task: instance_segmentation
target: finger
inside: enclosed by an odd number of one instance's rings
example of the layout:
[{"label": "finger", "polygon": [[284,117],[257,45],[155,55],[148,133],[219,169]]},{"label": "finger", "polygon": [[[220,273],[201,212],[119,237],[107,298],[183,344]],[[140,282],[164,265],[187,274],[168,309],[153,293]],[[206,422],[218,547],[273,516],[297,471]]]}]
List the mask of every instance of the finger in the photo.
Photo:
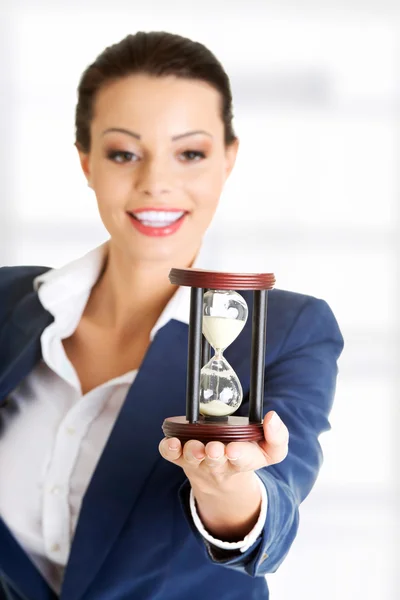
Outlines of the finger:
[{"label": "finger", "polygon": [[286,457],[288,452],[289,432],[286,426],[275,411],[270,411],[265,417],[263,423],[264,434],[265,440],[259,443],[260,446],[264,451],[268,457],[269,464],[275,464],[281,462]]},{"label": "finger", "polygon": [[159,451],[163,458],[172,462],[178,461],[182,454],[182,446],[180,440],[177,438],[163,438],[159,445]]},{"label": "finger", "polygon": [[243,472],[246,471],[253,471],[269,465],[264,451],[260,448],[259,444],[252,442],[231,442],[226,446],[226,450],[225,452],[228,460],[231,466],[234,470]]},{"label": "finger", "polygon": [[203,443],[197,440],[191,440],[186,442],[183,449],[183,457],[185,461],[188,465],[196,467],[201,464],[205,457],[205,448]]},{"label": "finger", "polygon": [[213,441],[208,443],[205,447],[205,458],[204,462],[208,467],[213,468],[220,466],[226,463],[227,457],[225,454],[225,445],[222,443],[217,441]]}]

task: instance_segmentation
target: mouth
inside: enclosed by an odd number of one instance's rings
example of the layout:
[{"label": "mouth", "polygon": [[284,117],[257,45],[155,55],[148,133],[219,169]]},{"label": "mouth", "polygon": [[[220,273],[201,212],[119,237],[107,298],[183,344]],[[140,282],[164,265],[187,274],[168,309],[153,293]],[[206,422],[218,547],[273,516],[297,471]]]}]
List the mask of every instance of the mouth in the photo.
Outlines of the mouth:
[{"label": "mouth", "polygon": [[147,208],[133,211],[127,213],[133,226],[142,234],[152,237],[159,237],[174,234],[181,226],[189,211],[178,209],[157,209]]}]

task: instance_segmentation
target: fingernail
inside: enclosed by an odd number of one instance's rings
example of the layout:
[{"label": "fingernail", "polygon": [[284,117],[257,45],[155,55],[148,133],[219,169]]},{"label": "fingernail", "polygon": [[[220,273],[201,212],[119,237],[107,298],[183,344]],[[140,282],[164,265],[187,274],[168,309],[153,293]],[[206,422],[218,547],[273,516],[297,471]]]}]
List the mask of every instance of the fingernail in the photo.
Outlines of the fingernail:
[{"label": "fingernail", "polygon": [[272,417],[268,425],[273,431],[278,431],[282,423],[281,419],[280,418],[276,412],[274,412]]},{"label": "fingernail", "polygon": [[232,445],[230,443],[227,451],[228,459],[233,461],[237,460],[242,457],[243,451],[243,449],[240,444]]},{"label": "fingernail", "polygon": [[221,453],[213,456],[212,456],[208,454],[209,455],[207,455],[209,459],[214,460],[218,460],[224,455]]},{"label": "fingernail", "polygon": [[179,447],[180,446],[176,445],[172,444],[173,445],[169,445],[168,448],[171,451],[177,451]]},{"label": "fingernail", "polygon": [[231,461],[235,461],[238,460],[241,456],[242,455],[239,455],[235,456],[230,456],[227,458]]}]

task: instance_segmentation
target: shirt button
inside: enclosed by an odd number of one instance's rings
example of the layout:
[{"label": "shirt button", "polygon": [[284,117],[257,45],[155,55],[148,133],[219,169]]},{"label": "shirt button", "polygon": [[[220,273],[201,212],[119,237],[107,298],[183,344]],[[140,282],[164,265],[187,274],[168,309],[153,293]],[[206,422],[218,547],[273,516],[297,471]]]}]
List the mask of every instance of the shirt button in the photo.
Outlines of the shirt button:
[{"label": "shirt button", "polygon": [[51,551],[54,552],[59,552],[60,550],[60,545],[56,543],[51,546]]},{"label": "shirt button", "polygon": [[67,427],[66,430],[67,433],[72,436],[73,435],[76,433],[76,429],[72,427]]},{"label": "shirt button", "polygon": [[50,490],[50,493],[56,495],[58,495],[60,493],[61,489],[62,488],[58,485],[54,485]]}]

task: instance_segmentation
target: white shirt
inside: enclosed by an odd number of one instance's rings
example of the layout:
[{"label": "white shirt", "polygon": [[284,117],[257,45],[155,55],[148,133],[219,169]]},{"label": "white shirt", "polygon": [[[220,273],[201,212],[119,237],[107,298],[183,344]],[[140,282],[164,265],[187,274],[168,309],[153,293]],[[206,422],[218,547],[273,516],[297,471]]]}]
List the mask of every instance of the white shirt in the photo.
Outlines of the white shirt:
[{"label": "white shirt", "polygon": [[[58,593],[61,589],[64,569],[67,563],[83,497],[137,371],[132,371],[106,382],[82,396],[80,381],[64,350],[62,339],[69,337],[75,330],[81,318],[92,288],[99,276],[104,262],[107,244],[103,245],[60,269],[54,269],[36,278],[34,285],[38,292],[40,302],[54,317],[54,321],[43,332],[41,338],[42,360],[10,396],[9,401],[1,411],[7,425],[0,444],[0,472],[7,475],[0,478],[0,514],[6,524],[52,588]],[[259,519],[254,529],[241,542],[231,543],[214,539],[204,528],[196,511],[193,493],[190,498],[191,511],[196,526],[207,541],[221,548],[246,550],[256,541],[264,526],[267,508],[267,497],[264,485],[260,482],[263,500]],[[172,318],[188,323],[190,297],[189,288],[180,287],[159,318],[151,333],[151,341],[156,332]]]}]

